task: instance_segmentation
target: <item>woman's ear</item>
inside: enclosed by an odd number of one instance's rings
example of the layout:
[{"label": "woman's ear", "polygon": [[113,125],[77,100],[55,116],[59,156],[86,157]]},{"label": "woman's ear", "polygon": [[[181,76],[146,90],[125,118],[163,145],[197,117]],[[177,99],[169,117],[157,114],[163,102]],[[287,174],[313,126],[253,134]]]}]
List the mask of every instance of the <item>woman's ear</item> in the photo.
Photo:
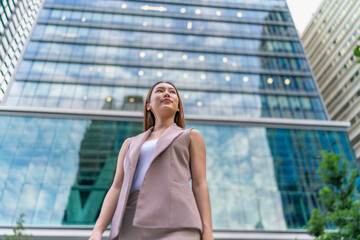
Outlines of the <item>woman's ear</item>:
[{"label": "woman's ear", "polygon": [[146,106],[147,111],[150,111],[151,107],[150,109],[149,103],[147,103]]}]

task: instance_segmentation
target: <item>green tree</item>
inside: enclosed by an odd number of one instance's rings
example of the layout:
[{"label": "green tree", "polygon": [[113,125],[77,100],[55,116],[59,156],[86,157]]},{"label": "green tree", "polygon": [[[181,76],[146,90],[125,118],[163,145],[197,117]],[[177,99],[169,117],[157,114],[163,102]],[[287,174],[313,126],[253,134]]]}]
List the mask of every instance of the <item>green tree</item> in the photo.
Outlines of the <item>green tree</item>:
[{"label": "green tree", "polygon": [[[324,205],[324,211],[320,213],[319,209],[314,209],[310,218],[307,229],[309,234],[316,237],[317,240],[360,240],[360,202],[355,197],[356,184],[355,182],[359,175],[359,171],[355,169],[349,172],[349,165],[348,161],[344,160],[341,155],[337,155],[330,152],[322,151],[322,160],[319,166],[318,173],[326,185],[319,192],[319,201]],[[326,224],[337,229],[336,231],[328,232],[324,232]]]},{"label": "green tree", "polygon": [[32,239],[30,235],[27,235],[22,232],[26,229],[23,224],[24,224],[25,220],[23,219],[25,215],[24,213],[21,213],[19,218],[16,223],[16,225],[13,229],[13,234],[12,236],[4,235],[4,240],[30,240]]},{"label": "green tree", "polygon": [[[359,59],[358,58],[358,63],[360,63],[360,44],[356,46],[354,50],[354,54],[356,58],[357,56]],[[360,37],[358,39],[360,42]]]}]

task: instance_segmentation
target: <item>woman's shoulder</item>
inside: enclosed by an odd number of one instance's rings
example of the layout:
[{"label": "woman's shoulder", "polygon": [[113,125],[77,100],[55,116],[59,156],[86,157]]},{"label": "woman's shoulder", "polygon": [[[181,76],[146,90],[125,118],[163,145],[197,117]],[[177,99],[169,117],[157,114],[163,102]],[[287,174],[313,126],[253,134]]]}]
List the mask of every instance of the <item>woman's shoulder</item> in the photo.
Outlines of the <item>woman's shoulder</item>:
[{"label": "woman's shoulder", "polygon": [[192,128],[187,129],[190,131],[190,141],[195,140],[202,139],[202,135],[200,131],[196,129]]},{"label": "woman's shoulder", "polygon": [[191,135],[196,136],[201,135],[201,132],[198,130],[194,128],[190,128],[187,130],[189,130]]},{"label": "woman's shoulder", "polygon": [[202,149],[205,145],[205,144],[204,140],[200,131],[196,129],[191,129],[190,133],[189,142],[189,148],[192,149]]}]

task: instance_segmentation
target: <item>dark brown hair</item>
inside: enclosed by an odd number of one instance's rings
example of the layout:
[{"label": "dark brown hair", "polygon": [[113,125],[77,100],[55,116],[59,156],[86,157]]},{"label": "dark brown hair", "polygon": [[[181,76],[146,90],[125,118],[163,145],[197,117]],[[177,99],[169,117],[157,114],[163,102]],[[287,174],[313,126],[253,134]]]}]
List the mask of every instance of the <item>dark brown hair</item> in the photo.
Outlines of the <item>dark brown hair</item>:
[{"label": "dark brown hair", "polygon": [[150,127],[155,125],[155,117],[153,113],[149,110],[147,110],[147,104],[150,103],[150,99],[152,94],[152,92],[156,85],[160,84],[161,83],[166,83],[172,85],[176,91],[176,92],[178,99],[178,105],[179,111],[176,112],[174,119],[174,121],[177,125],[178,126],[182,128],[185,128],[185,122],[183,108],[181,99],[178,91],[174,84],[170,82],[164,81],[160,81],[156,83],[150,88],[145,101],[144,112],[143,127],[143,131],[147,131]]}]

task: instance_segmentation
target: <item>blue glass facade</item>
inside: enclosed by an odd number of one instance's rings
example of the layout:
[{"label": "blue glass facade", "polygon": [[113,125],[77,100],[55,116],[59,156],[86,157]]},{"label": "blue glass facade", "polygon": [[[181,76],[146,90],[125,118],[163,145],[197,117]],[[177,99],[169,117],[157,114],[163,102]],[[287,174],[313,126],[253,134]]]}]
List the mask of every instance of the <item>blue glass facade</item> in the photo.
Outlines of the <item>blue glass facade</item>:
[{"label": "blue glass facade", "polygon": [[[147,91],[152,84],[160,80],[171,81],[179,88],[186,116],[190,116],[186,126],[199,129],[205,139],[207,150],[207,174],[212,207],[214,229],[235,230],[281,230],[301,228],[306,222],[312,209],[317,206],[316,193],[322,186],[316,173],[321,150],[332,151],[342,155],[356,166],[354,153],[344,127],[325,127],[318,123],[328,118],[301,44],[284,0],[200,1],[124,1],[46,0],[20,65],[0,110],[0,168],[5,170],[0,172],[0,225],[13,224],[20,212],[25,212],[27,224],[48,226],[94,224],[99,213],[102,201],[112,181],[119,150],[124,139],[142,132],[141,116]],[[117,120],[109,119],[111,115],[120,116]],[[256,127],[252,121],[258,121]]]},{"label": "blue glass facade", "polygon": [[[171,81],[184,90],[185,113],[215,116],[262,117],[306,119],[327,119],[327,117],[289,13],[278,1],[268,2],[260,9],[255,5],[263,2],[245,2],[236,8],[221,2],[209,6],[200,2],[195,6],[176,3],[156,3],[129,1],[117,2],[111,1],[101,2],[103,7],[99,9],[100,1],[70,3],[66,1],[47,1],[41,13],[13,85],[14,90],[7,97],[6,106],[50,107],[84,109],[100,109],[106,98],[110,97],[113,102],[112,109],[120,110],[127,93],[133,93],[143,100],[148,87],[154,82],[160,80]],[[220,101],[227,101],[227,107],[223,107]],[[137,111],[142,108],[136,107],[130,110]]]},{"label": "blue glass facade", "polygon": [[[0,224],[6,224],[13,221],[21,212],[25,212],[27,223],[35,225],[86,224],[94,224],[101,206],[102,200],[111,184],[116,165],[118,150],[125,139],[142,131],[142,123],[138,122],[32,117],[2,117],[0,119],[1,128],[0,135],[0,165],[2,170],[0,175],[2,204],[0,208]],[[186,127],[193,127],[201,131],[207,147],[207,174],[212,206],[214,229],[252,229],[261,228],[275,230],[284,230],[288,228],[300,228],[307,222],[311,208],[318,207],[316,192],[322,185],[315,173],[322,149],[341,154],[348,159],[355,159],[346,133],[339,131],[322,131],[257,127],[198,124],[191,123]]]}]

